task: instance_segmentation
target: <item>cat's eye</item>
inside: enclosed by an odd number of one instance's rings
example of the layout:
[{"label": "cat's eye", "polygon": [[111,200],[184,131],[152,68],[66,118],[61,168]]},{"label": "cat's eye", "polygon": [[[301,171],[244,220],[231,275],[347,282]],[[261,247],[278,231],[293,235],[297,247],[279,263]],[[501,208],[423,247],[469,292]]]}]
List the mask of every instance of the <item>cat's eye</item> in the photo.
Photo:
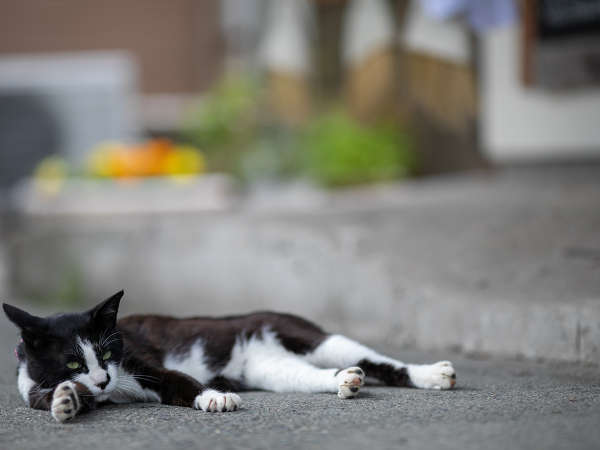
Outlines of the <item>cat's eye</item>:
[{"label": "cat's eye", "polygon": [[81,366],[79,362],[73,361],[67,363],[67,367],[70,369],[77,369]]},{"label": "cat's eye", "polygon": [[111,357],[112,353],[110,350],[108,351],[107,351],[103,354],[102,359],[105,360],[109,359]]}]

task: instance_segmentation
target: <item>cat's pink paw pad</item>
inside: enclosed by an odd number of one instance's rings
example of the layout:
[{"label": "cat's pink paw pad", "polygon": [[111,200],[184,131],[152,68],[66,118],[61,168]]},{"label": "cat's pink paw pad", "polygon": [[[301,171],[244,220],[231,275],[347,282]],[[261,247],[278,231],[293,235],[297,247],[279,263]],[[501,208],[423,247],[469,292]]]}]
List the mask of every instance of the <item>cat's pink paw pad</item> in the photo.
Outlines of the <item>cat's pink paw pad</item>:
[{"label": "cat's pink paw pad", "polygon": [[214,390],[208,389],[210,390],[206,390],[195,398],[193,405],[194,409],[200,409],[206,412],[223,412],[234,411],[240,408],[242,404],[241,398],[236,393],[224,393]]},{"label": "cat's pink paw pad", "polygon": [[361,388],[364,384],[365,374],[361,368],[357,367],[352,367],[338,371],[336,375],[336,379],[338,383],[338,397],[343,398],[341,399],[353,398],[357,396]]},{"label": "cat's pink paw pad", "polygon": [[80,405],[79,399],[73,382],[69,381],[66,381],[61,383],[55,388],[51,405],[51,416],[57,421],[62,423],[73,418],[78,412]]}]

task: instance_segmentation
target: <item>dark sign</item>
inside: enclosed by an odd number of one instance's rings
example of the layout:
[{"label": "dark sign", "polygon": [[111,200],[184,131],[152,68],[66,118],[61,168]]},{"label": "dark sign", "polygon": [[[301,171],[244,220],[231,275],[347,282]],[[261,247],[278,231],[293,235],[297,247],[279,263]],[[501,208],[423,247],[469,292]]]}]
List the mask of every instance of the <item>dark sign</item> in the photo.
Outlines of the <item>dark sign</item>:
[{"label": "dark sign", "polygon": [[600,35],[600,0],[538,0],[538,25],[539,35],[541,39],[550,39],[567,36],[596,34]]}]

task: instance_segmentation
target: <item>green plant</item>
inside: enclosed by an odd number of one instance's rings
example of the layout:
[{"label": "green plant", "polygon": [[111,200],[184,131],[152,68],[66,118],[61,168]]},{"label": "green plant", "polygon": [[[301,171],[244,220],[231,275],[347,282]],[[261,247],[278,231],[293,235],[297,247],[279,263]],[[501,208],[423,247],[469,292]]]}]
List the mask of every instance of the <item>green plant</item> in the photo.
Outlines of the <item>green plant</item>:
[{"label": "green plant", "polygon": [[262,95],[257,80],[247,76],[227,76],[187,115],[183,129],[183,141],[199,148],[206,155],[208,170],[229,172],[248,182],[264,179],[277,179],[305,175],[326,186],[332,187],[389,180],[413,174],[416,166],[416,160],[409,135],[395,124],[382,124],[368,125],[359,123],[342,110],[320,115],[314,121],[302,127],[289,128],[278,122],[276,117],[270,117],[262,106]]},{"label": "green plant", "polygon": [[254,142],[257,131],[259,112],[259,85],[253,78],[246,76],[233,76],[229,75],[220,81],[210,93],[196,104],[185,117],[182,132],[183,141],[192,144],[202,150],[207,156],[209,170],[220,170],[231,171],[233,167],[237,165],[240,153],[246,150]]},{"label": "green plant", "polygon": [[304,166],[308,175],[320,183],[332,187],[388,180],[406,176],[412,173],[416,166],[416,157],[408,134],[391,124],[368,125],[360,124],[345,113],[337,111],[322,116],[309,126],[305,134],[302,145]]}]

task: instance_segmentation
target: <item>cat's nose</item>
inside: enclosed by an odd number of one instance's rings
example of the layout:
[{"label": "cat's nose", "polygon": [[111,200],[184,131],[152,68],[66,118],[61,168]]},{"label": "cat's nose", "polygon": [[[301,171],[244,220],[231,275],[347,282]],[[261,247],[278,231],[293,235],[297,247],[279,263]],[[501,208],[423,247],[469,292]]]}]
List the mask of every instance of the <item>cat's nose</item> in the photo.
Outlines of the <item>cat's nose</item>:
[{"label": "cat's nose", "polygon": [[106,379],[104,382],[96,383],[96,386],[103,390],[108,384],[110,381],[110,376],[107,372],[106,374]]}]

